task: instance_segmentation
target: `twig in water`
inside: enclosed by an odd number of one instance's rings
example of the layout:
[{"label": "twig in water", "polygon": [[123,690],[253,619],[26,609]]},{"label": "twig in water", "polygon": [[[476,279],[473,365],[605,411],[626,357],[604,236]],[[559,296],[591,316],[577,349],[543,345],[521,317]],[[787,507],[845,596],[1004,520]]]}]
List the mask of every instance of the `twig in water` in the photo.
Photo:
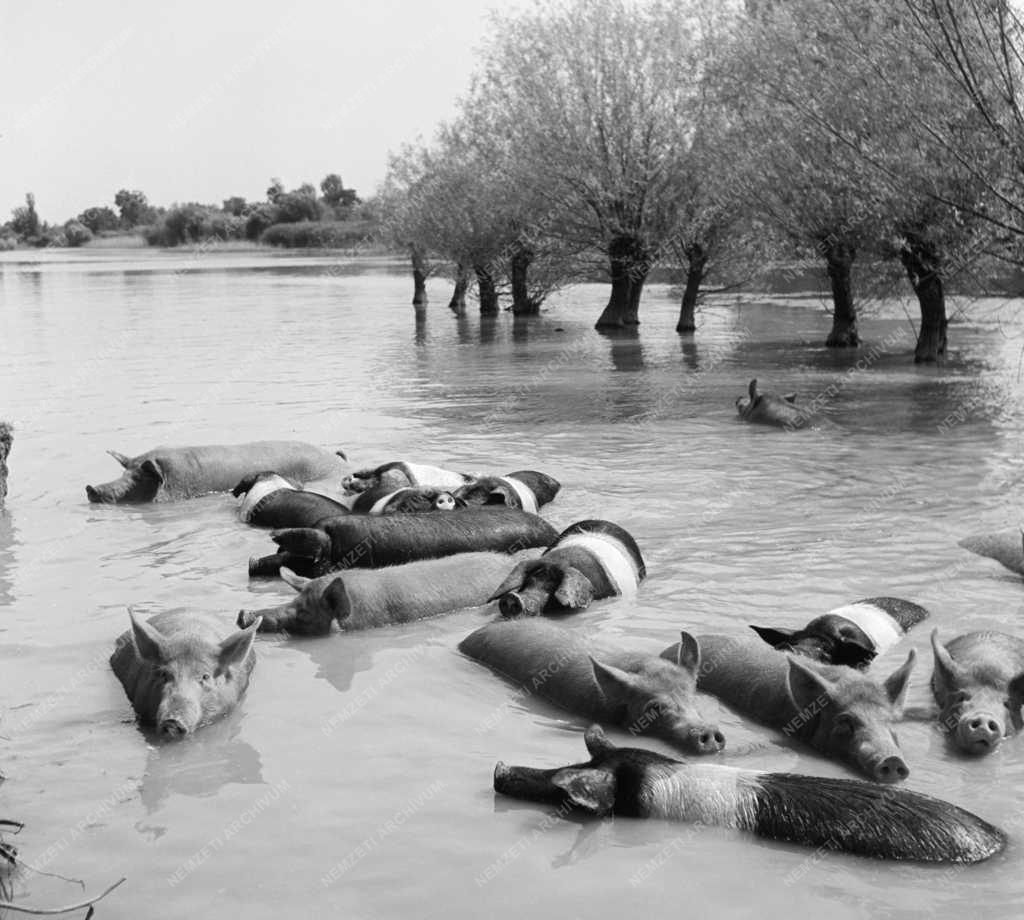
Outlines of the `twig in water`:
[{"label": "twig in water", "polygon": [[72,912],[86,907],[90,908],[88,916],[93,914],[92,906],[104,898],[115,889],[125,882],[127,878],[123,877],[99,895],[75,904],[56,908],[36,908],[20,905],[6,901],[0,901],[0,910],[10,910],[35,915],[54,915]]}]

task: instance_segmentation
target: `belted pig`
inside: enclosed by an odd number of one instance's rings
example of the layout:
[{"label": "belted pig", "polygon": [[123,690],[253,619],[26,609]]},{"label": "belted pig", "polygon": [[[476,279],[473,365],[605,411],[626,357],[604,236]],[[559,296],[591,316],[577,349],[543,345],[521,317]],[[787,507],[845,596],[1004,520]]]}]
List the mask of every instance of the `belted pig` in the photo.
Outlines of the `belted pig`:
[{"label": "belted pig", "polygon": [[750,626],[764,641],[778,650],[792,652],[821,662],[864,669],[877,656],[884,653],[903,637],[909,629],[929,616],[928,611],[922,606],[900,598],[888,597],[872,597],[841,606],[813,619],[801,629]]},{"label": "belted pig", "polygon": [[646,574],[645,564],[638,546],[630,534],[616,524],[600,520],[584,520],[566,528],[539,558],[520,562],[493,593],[492,599],[498,599],[501,612],[504,616],[538,615],[546,609],[577,610],[587,607],[592,600],[620,595],[633,596]]},{"label": "belted pig", "polygon": [[1005,849],[1006,833],[976,815],[950,803],[906,789],[882,789],[876,784],[857,780],[754,771],[704,763],[685,763],[645,749],[616,747],[596,724],[584,733],[590,761],[549,770],[497,763],[492,782],[498,794],[572,808],[591,814],[674,820],[741,830],[763,838],[880,859],[969,864],[981,862]]}]

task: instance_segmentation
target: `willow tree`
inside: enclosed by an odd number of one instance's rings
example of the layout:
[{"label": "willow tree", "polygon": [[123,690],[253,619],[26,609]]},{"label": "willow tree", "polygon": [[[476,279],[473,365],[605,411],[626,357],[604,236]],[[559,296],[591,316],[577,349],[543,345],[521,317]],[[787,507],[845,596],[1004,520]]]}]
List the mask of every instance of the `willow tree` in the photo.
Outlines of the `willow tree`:
[{"label": "willow tree", "polygon": [[[841,243],[859,245],[868,236],[878,252],[898,257],[917,297],[921,319],[914,361],[934,362],[946,349],[945,271],[954,254],[974,246],[979,224],[972,214],[984,206],[984,174],[992,178],[994,163],[977,132],[978,113],[951,92],[949,72],[935,55],[926,53],[918,23],[905,7],[882,0],[864,0],[852,5],[842,0],[788,0],[760,12],[758,20],[770,23],[771,36],[792,35],[781,47],[784,59],[768,71],[770,96],[782,106],[786,135],[796,140],[787,168],[796,184],[807,174],[812,195],[826,192],[820,207],[842,203],[841,186],[829,185],[831,175],[850,178],[848,205],[868,217],[842,223],[850,233],[832,233]],[[928,126],[939,126],[950,142],[944,147],[930,142]],[[789,78],[795,55],[805,61],[797,77]],[[769,42],[768,54],[780,52],[780,45]],[[807,154],[816,148],[824,153],[815,159]],[[830,243],[821,242],[827,259]]]},{"label": "willow tree", "polygon": [[692,147],[701,103],[702,56],[701,25],[714,7],[686,0],[655,0],[643,4],[624,0],[569,0],[557,5],[537,3],[528,11],[494,15],[492,37],[482,56],[486,62],[473,93],[495,113],[494,134],[510,145],[533,192],[544,204],[544,213],[557,214],[557,234],[571,245],[603,252],[611,282],[611,296],[596,326],[617,327],[639,323],[639,297],[658,250],[675,233],[680,196],[686,194]]}]

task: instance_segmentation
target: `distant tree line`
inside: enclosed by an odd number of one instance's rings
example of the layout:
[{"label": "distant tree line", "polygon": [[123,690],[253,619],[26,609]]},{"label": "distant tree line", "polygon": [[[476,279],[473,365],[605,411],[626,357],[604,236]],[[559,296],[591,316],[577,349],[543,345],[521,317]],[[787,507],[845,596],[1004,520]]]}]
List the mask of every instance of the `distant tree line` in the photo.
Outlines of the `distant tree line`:
[{"label": "distant tree line", "polygon": [[481,312],[495,312],[506,295],[515,314],[536,313],[550,292],[600,269],[610,282],[610,296],[596,326],[616,328],[637,324],[644,284],[656,266],[673,272],[682,290],[677,331],[692,333],[699,294],[705,285],[751,283],[782,260],[818,267],[832,294],[831,347],[859,346],[858,305],[885,284],[909,283],[921,311],[915,361],[934,361],[946,350],[946,289],[951,279],[986,264],[1024,265],[1024,30],[1009,0],[781,0],[730,4],[711,0],[568,0],[495,15],[470,91],[432,142],[408,145],[392,157],[378,199],[382,229],[412,256],[415,303],[425,303],[425,278],[441,267],[453,277],[452,309],[464,311],[466,292],[475,284]]},{"label": "distant tree line", "polygon": [[245,240],[295,246],[322,246],[341,245],[364,234],[360,199],[354,189],[344,187],[340,174],[330,173],[320,182],[320,193],[308,182],[289,192],[277,178],[272,179],[264,201],[247,202],[243,197],[233,196],[216,205],[187,202],[164,208],[150,205],[143,191],[122,189],[114,195],[115,210],[107,205],[92,207],[61,225],[52,226],[39,221],[34,196],[28,193],[25,206],[14,209],[11,220],[0,227],[0,249],[16,246],[80,246],[99,236],[129,232],[140,233],[150,245],[171,246],[215,240]]}]

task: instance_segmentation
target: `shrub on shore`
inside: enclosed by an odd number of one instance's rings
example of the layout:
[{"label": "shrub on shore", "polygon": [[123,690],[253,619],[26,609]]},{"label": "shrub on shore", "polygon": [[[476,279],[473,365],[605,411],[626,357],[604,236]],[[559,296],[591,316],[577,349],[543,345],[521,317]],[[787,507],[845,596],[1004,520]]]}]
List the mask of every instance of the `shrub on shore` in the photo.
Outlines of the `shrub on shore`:
[{"label": "shrub on shore", "polygon": [[259,238],[261,243],[289,248],[348,248],[356,246],[373,233],[372,224],[368,221],[337,222],[302,221],[291,223],[277,223],[267,228]]}]

